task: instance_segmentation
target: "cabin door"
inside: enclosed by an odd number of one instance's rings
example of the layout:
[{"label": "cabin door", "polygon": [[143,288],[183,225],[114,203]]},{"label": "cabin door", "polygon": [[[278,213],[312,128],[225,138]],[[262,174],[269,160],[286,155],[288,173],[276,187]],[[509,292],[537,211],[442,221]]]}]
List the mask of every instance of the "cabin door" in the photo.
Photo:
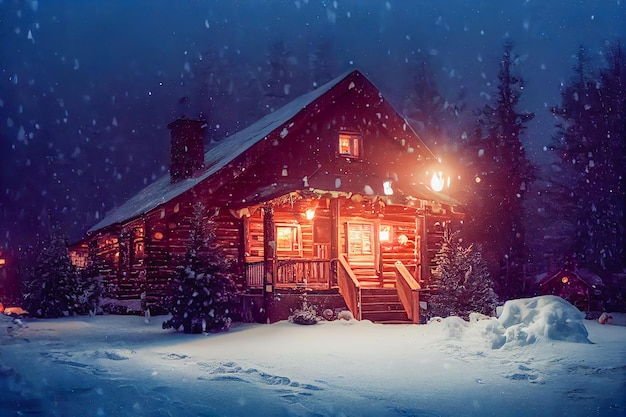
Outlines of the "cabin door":
[{"label": "cabin door", "polygon": [[378,245],[375,238],[375,227],[374,223],[358,222],[349,222],[347,225],[347,231],[346,235],[347,241],[347,254],[348,260],[351,264],[355,263],[362,264],[370,264],[374,267],[376,263],[377,249]]}]

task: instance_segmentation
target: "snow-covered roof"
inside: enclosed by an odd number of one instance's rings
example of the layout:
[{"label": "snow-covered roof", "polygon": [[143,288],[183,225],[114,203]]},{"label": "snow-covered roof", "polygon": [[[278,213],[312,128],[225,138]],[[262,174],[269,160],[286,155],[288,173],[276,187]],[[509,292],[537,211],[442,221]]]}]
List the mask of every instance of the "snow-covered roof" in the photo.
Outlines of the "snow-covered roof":
[{"label": "snow-covered roof", "polygon": [[575,277],[590,287],[600,287],[604,286],[602,279],[596,274],[586,269],[582,268],[579,268],[574,271],[565,270],[560,270],[553,274],[548,274],[548,273],[537,275],[537,284],[541,286],[545,285],[554,279],[563,275],[563,274],[567,274]]},{"label": "snow-covered roof", "polygon": [[[172,183],[168,173],[143,189],[120,206],[107,214],[101,221],[87,231],[92,233],[115,224],[120,224],[144,215],[186,192],[214,175],[256,144],[267,138],[274,132],[278,132],[282,135],[295,117],[331,90],[339,87],[342,81],[361,77],[365,78],[357,69],[346,72],[313,91],[303,95],[244,129],[220,141],[206,152],[204,156],[204,170],[198,175]],[[425,187],[418,185],[411,188],[415,197],[456,205],[456,200],[441,194],[434,195]],[[346,83],[344,87],[348,90],[354,87],[354,82]]]},{"label": "snow-covered roof", "polygon": [[172,183],[169,174],[165,175],[146,187],[119,207],[108,214],[98,223],[88,230],[88,234],[114,224],[124,222],[142,215],[167,202],[189,190],[218,171],[242,153],[280,127],[344,79],[353,74],[360,74],[359,70],[351,70],[339,76],[313,91],[303,95],[244,129],[220,141],[205,153],[204,162],[206,170],[197,176]]}]

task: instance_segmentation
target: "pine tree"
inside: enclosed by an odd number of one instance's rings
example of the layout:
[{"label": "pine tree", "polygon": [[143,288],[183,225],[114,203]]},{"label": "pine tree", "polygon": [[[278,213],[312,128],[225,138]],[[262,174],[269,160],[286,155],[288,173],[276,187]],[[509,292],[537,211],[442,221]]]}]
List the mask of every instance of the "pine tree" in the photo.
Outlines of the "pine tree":
[{"label": "pine tree", "polygon": [[468,186],[468,219],[466,231],[471,240],[482,244],[492,274],[498,278],[498,293],[505,298],[520,296],[523,286],[523,266],[527,261],[524,225],[524,198],[529,185],[534,179],[534,167],[526,156],[521,139],[526,128],[526,124],[534,117],[533,113],[519,112],[517,109],[524,86],[523,80],[512,72],[516,59],[512,52],[513,44],[508,40],[504,46],[504,51],[500,66],[495,104],[486,104],[478,113],[478,124],[465,146],[466,162],[471,173],[472,182]]},{"label": "pine tree", "polygon": [[564,87],[561,94],[561,104],[551,110],[558,119],[557,132],[551,147],[557,158],[550,181],[553,187],[552,197],[555,217],[570,224],[574,225],[569,253],[559,254],[564,256],[574,253],[581,264],[599,273],[618,270],[625,265],[624,236],[625,192],[624,188],[626,143],[626,61],[622,46],[618,43],[609,46],[606,54],[608,66],[597,73],[591,69],[590,60],[584,47],[579,48],[573,77]]},{"label": "pine tree", "polygon": [[315,49],[309,58],[309,69],[311,80],[310,84],[313,89],[317,88],[329,81],[336,75],[337,69],[337,64],[333,47],[333,42],[329,39],[322,39],[317,45]]},{"label": "pine tree", "polygon": [[267,53],[266,68],[263,85],[264,97],[262,104],[264,107],[265,114],[270,113],[283,106],[296,97],[306,92],[306,83],[300,79],[304,74],[298,70],[298,60],[284,41],[280,40],[271,44]]},{"label": "pine tree", "polygon": [[107,289],[105,285],[105,278],[102,274],[104,260],[98,256],[95,247],[98,242],[91,242],[91,246],[87,266],[79,273],[81,285],[83,290],[81,295],[80,304],[87,310],[83,313],[96,314],[99,312],[101,299],[107,295]]},{"label": "pine tree", "polygon": [[494,314],[498,299],[493,289],[494,284],[486,264],[482,258],[480,248],[472,245],[466,247],[462,245],[457,233],[450,233],[447,229],[437,257],[438,263],[434,276],[436,291],[431,297],[428,304],[431,314],[435,316],[446,317],[453,315],[468,318],[470,313],[475,312],[490,315]]},{"label": "pine tree", "polygon": [[230,271],[230,264],[220,251],[216,243],[214,222],[207,216],[206,209],[200,204],[195,204],[191,221],[190,241],[185,258],[185,265],[178,266],[172,289],[175,295],[170,301],[169,309],[173,317],[163,323],[163,329],[172,328],[178,331],[182,329],[183,333],[195,333],[221,331],[227,330],[231,324],[234,304],[233,299],[236,290]]},{"label": "pine tree", "polygon": [[584,255],[589,266],[601,273],[618,271],[626,267],[626,242],[624,235],[626,223],[626,54],[620,42],[616,42],[608,45],[605,55],[606,59],[606,67],[601,70],[598,77],[599,83],[598,91],[602,117],[598,121],[599,130],[596,141],[593,145],[592,157],[588,169],[588,183],[589,195],[594,197],[592,206],[588,206],[587,229],[588,230]]},{"label": "pine tree", "polygon": [[81,302],[81,297],[83,293],[77,270],[70,260],[67,239],[58,232],[53,232],[47,243],[43,248],[37,260],[32,277],[27,284],[25,299],[28,311],[38,317],[52,318],[69,316],[84,310],[84,306]]},{"label": "pine tree", "polygon": [[[441,122],[444,104],[444,100],[440,93],[435,79],[435,75],[431,68],[427,57],[418,57],[413,64],[411,70],[411,81],[410,94],[405,104],[404,114],[414,123],[418,133],[426,137],[431,137],[438,138],[444,125]],[[436,143],[431,143],[431,145],[436,145]]]}]

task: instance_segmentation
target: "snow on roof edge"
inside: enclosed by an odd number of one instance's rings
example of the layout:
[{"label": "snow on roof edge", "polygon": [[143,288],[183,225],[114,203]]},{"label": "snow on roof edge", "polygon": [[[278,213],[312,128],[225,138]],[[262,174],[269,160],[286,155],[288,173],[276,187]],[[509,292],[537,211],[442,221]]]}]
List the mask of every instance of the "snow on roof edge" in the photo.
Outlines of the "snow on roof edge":
[{"label": "snow on roof edge", "polygon": [[267,115],[240,131],[219,141],[217,145],[205,152],[204,162],[207,168],[201,175],[171,183],[169,172],[144,188],[120,206],[112,211],[88,230],[86,234],[91,234],[115,224],[119,224],[139,217],[180,195],[214,174],[238,156],[263,139],[299,113],[342,81],[351,75],[364,76],[358,69],[351,69],[316,89],[295,99],[279,109]]}]

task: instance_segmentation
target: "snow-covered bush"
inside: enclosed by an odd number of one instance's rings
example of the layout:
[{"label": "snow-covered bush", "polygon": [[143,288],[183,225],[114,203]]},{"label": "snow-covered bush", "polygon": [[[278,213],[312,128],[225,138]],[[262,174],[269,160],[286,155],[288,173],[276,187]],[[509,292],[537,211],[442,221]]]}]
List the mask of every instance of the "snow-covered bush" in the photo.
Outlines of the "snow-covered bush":
[{"label": "snow-covered bush", "polygon": [[309,304],[307,299],[307,295],[308,294],[304,293],[301,298],[302,303],[298,309],[294,310],[292,314],[288,319],[291,322],[296,324],[307,325],[316,324],[318,321],[317,309],[313,305]]},{"label": "snow-covered bush", "polygon": [[172,289],[173,295],[169,300],[168,307],[172,317],[163,323],[164,330],[170,328],[187,333],[216,332],[228,330],[231,324],[236,290],[230,271],[230,264],[220,251],[215,241],[214,222],[207,216],[206,211],[200,203],[194,206],[194,213],[191,222],[191,230],[190,243],[185,256],[185,265],[177,266],[176,275],[172,281]]},{"label": "snow-covered bush", "polygon": [[341,310],[337,315],[337,319],[339,320],[352,321],[356,321],[351,311],[347,310]]},{"label": "snow-covered bush", "polygon": [[430,315],[435,316],[447,317],[453,315],[466,318],[473,312],[488,315],[494,315],[497,302],[497,297],[493,288],[494,284],[489,273],[488,268],[482,257],[480,249],[472,245],[464,247],[454,233],[446,231],[441,249],[438,254],[438,263],[434,279],[436,290],[428,303]]},{"label": "snow-covered bush", "polygon": [[51,235],[49,240],[43,248],[37,260],[32,277],[26,284],[24,295],[27,309],[30,313],[38,317],[52,318],[68,316],[85,311],[84,299],[82,298],[83,290],[76,267],[71,263],[66,238],[56,232]]},{"label": "snow-covered bush", "polygon": [[97,264],[91,262],[85,269],[80,272],[80,282],[82,291],[79,299],[81,307],[87,311],[81,311],[81,313],[89,313],[90,315],[101,314],[102,312],[102,299],[106,296],[105,289],[105,278],[101,274]]}]

